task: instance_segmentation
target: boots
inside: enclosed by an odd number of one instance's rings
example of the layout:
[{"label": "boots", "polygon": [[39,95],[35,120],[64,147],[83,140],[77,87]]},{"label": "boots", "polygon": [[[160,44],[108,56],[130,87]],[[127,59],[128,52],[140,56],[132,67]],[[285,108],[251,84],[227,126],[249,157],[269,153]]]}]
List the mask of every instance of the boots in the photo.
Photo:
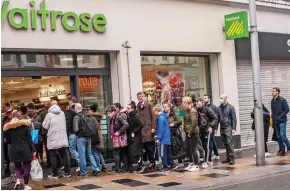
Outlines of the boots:
[{"label": "boots", "polygon": [[229,163],[230,165],[234,165],[235,163],[234,157],[231,157]]}]

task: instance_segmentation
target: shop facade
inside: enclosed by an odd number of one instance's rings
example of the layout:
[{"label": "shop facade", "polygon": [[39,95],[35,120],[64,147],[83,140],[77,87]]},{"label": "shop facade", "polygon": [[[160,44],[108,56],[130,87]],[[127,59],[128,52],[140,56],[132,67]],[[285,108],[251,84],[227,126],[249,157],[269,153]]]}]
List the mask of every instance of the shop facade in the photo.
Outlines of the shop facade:
[{"label": "shop facade", "polygon": [[[82,94],[82,83],[96,81],[100,84],[100,100],[104,100],[104,106],[117,102],[125,105],[131,100],[137,101],[136,94],[142,90],[153,103],[161,103],[168,98],[172,104],[180,105],[180,98],[191,91],[195,91],[199,97],[207,93],[212,95],[213,104],[219,104],[219,96],[224,93],[228,95],[229,101],[236,109],[238,119],[237,132],[234,137],[235,147],[241,147],[239,117],[240,108],[238,99],[237,70],[235,54],[235,45],[233,41],[226,41],[223,30],[224,22],[224,15],[247,9],[247,6],[231,7],[223,5],[200,3],[193,1],[120,1],[116,0],[95,2],[76,0],[69,4],[65,1],[46,1],[45,7],[38,2],[32,4],[28,1],[18,0],[12,1],[7,5],[2,24],[2,59],[8,63],[4,68],[2,64],[2,76],[11,77],[28,76],[69,76],[70,92],[75,93],[81,102],[82,97],[90,97]],[[274,22],[278,19],[284,19],[284,13],[271,12],[261,9],[258,13],[258,20],[262,30],[268,31],[274,28],[278,30],[289,30],[281,28],[281,24]],[[19,13],[12,15],[14,7],[26,11],[28,15],[33,15],[34,10],[46,10],[44,15],[28,16]],[[110,140],[108,129],[104,121],[104,133]],[[95,93],[97,87],[91,87],[91,94]],[[112,147],[110,141],[107,142],[108,149]],[[22,20],[27,17],[27,23]],[[14,59],[13,64],[8,61]],[[288,21],[286,16],[284,23]],[[25,62],[25,56],[29,61]]]},{"label": "shop facade", "polygon": [[[289,103],[290,95],[290,34],[269,33],[261,32],[259,34],[259,41],[261,65],[261,74],[262,100],[267,109],[271,112],[272,89],[278,86],[281,90],[281,94]],[[250,114],[253,110],[254,101],[253,103],[252,73],[251,56],[250,39],[240,39],[236,41],[237,71],[239,98],[240,112],[241,134],[241,146],[247,146],[254,145],[255,134],[251,128],[253,119],[252,121]],[[273,130],[271,127],[268,136],[270,142],[272,140]],[[290,131],[287,131],[288,137],[290,136]],[[288,127],[290,124],[288,121]]]}]

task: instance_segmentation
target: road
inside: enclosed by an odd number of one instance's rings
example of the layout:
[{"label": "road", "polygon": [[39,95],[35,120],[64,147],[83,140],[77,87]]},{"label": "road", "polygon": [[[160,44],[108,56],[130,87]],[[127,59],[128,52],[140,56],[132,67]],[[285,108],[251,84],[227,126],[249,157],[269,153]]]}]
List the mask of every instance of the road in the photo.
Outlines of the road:
[{"label": "road", "polygon": [[237,183],[233,185],[224,186],[222,187],[217,187],[213,189],[220,190],[289,190],[290,188],[290,181],[289,176],[290,178],[290,172],[285,172],[287,173],[281,173],[269,176],[270,177],[258,179],[241,183]]}]

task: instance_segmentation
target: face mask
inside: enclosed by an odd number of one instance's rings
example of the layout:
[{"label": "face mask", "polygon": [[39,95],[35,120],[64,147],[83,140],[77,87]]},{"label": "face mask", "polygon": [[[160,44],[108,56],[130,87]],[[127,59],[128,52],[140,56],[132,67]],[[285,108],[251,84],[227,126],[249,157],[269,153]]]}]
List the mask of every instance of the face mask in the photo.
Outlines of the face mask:
[{"label": "face mask", "polygon": [[220,99],[220,104],[223,105],[225,103],[223,99]]}]

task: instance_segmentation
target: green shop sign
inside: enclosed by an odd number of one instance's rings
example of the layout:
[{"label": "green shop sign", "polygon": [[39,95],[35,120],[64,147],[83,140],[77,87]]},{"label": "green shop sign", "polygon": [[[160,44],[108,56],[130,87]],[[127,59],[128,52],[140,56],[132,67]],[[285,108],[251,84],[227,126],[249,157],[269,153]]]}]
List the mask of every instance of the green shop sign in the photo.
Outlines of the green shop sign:
[{"label": "green shop sign", "polygon": [[225,27],[226,39],[228,40],[232,40],[245,37],[249,37],[248,22],[248,15],[246,11],[241,11],[243,12],[232,13],[234,14],[225,15]]},{"label": "green shop sign", "polygon": [[[94,15],[94,16],[88,13],[82,13],[79,15],[74,12],[52,11],[47,10],[45,0],[40,3],[40,9],[38,10],[34,9],[35,1],[30,2],[31,9],[11,8],[13,9],[8,10],[11,1],[5,1],[2,3],[1,16],[1,23],[2,25],[6,17],[11,26],[16,29],[28,29],[29,25],[33,30],[37,29],[37,18],[40,18],[41,22],[41,29],[45,31],[48,27],[47,25],[48,15],[50,20],[49,25],[50,25],[50,29],[54,31],[57,30],[57,22],[59,19],[64,29],[68,31],[75,31],[80,30],[84,32],[90,32],[94,30],[100,33],[104,33],[106,30],[105,26],[107,23],[106,17],[102,14],[98,14]],[[23,19],[19,22],[15,21],[17,16],[19,16]],[[74,21],[69,24],[69,20]]]}]

